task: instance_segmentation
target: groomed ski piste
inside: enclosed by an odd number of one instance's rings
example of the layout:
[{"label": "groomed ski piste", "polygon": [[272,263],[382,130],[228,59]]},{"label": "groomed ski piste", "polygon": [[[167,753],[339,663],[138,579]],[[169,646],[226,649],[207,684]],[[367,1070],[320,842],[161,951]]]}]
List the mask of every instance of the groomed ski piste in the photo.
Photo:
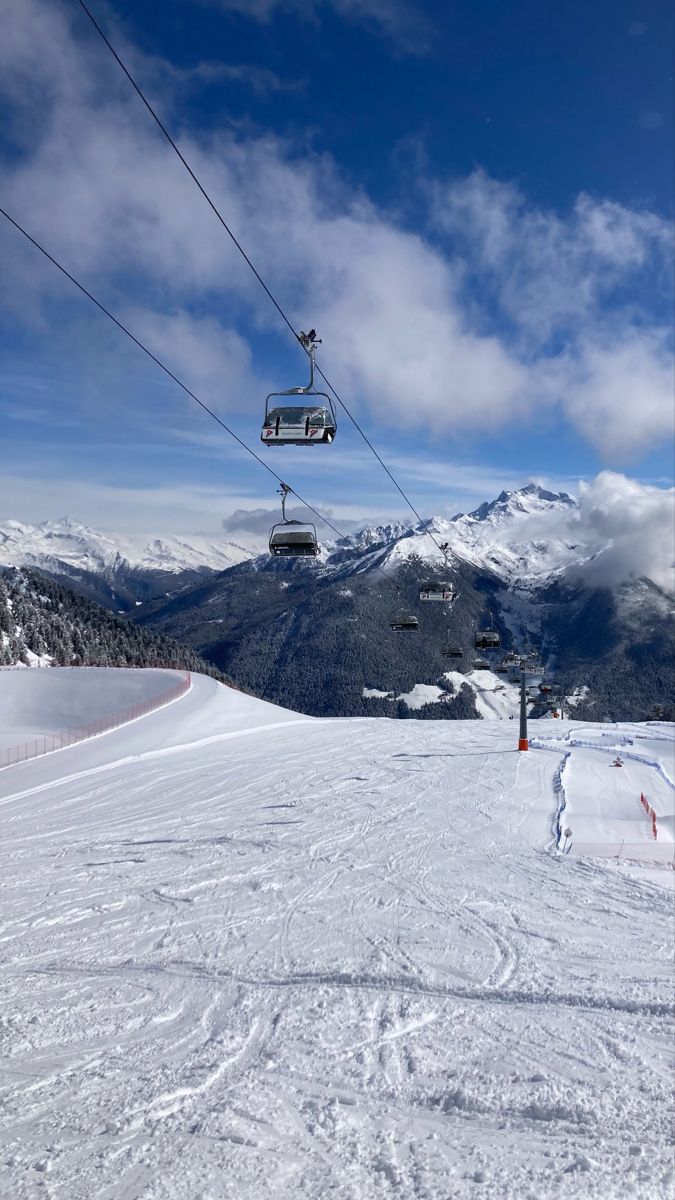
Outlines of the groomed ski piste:
[{"label": "groomed ski piste", "polygon": [[[280,1199],[530,1200],[672,1198],[673,944],[673,727],[531,722],[532,750],[518,754],[515,722],[306,718],[193,675],[189,690],[162,708],[100,736],[0,771],[2,853],[2,1142],[0,1194],[14,1200],[235,1200]],[[69,724],[118,710],[128,703],[130,671],[0,671],[0,696],[16,741],[55,730],[67,694]],[[179,677],[169,672],[135,671],[133,694],[151,699]],[[579,854],[581,843],[638,848],[631,856]],[[557,844],[557,827],[573,828],[571,854]],[[639,792],[646,793],[657,817],[656,843]],[[625,765],[610,766],[619,749]]]}]

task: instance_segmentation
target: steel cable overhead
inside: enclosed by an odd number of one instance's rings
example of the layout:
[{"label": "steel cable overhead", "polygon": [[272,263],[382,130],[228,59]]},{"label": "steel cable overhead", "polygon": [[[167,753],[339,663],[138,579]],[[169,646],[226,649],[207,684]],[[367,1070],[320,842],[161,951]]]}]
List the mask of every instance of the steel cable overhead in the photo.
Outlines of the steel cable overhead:
[{"label": "steel cable overhead", "polygon": [[[286,325],[296,340],[300,341],[298,333],[284,310],[210,196],[140,87],[98,23],[84,0],[79,0],[80,5],[166,139],[180,160],[218,220],[249,267]],[[400,485],[347,405],[318,364],[316,370],[383,469],[398,492],[441,553],[445,554],[441,545],[404,490]]]},{"label": "steel cable overhead", "polygon": [[[285,487],[315,516],[342,539],[351,543],[357,549],[354,539],[341,531],[293,488],[286,484],[278,474],[251,448],[206,404],[176,375],[100,301],[82,284],[52,255],[15,220],[7,211],[0,207],[0,214],[46,258],[89,300],[106,316],[175,383],[232,438],[281,485]],[[384,570],[375,563],[373,565],[385,578],[391,586],[396,586]]]}]

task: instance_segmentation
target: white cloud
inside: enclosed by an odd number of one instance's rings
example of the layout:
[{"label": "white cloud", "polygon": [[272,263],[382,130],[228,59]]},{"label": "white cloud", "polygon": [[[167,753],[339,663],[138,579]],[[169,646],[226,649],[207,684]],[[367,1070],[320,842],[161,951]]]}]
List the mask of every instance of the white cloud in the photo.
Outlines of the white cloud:
[{"label": "white cloud", "polygon": [[660,444],[671,445],[675,430],[675,376],[671,351],[665,336],[654,331],[633,330],[614,340],[592,342],[583,338],[576,355],[565,363],[558,387],[566,390],[564,404],[568,414],[580,431],[595,445],[606,459],[638,457],[647,448]]},{"label": "white cloud", "polygon": [[269,496],[243,493],[223,486],[176,483],[143,487],[115,486],[84,478],[48,478],[3,472],[0,482],[0,520],[15,519],[35,523],[67,514],[102,532],[158,534],[194,534],[215,531],[223,514],[246,505],[268,503]]},{"label": "white cloud", "polygon": [[432,31],[431,22],[419,6],[407,0],[201,0],[206,4],[226,10],[232,11],[262,22],[268,22],[277,11],[285,11],[307,20],[318,21],[322,10],[331,9],[344,20],[364,26],[387,37],[398,48],[412,54],[425,53],[430,47]]},{"label": "white cloud", "polygon": [[138,338],[180,378],[190,381],[190,387],[204,402],[216,410],[250,407],[251,394],[258,396],[265,386],[255,378],[252,364],[250,346],[234,329],[224,329],[215,318],[208,316],[196,317],[182,311],[167,314],[140,310],[131,310],[123,315],[125,321]]},{"label": "white cloud", "polygon": [[221,83],[239,83],[249,87],[259,97],[277,93],[302,91],[306,83],[302,79],[284,78],[269,69],[249,63],[227,63],[204,59],[192,67],[178,67],[163,60],[155,60],[158,76],[161,81],[171,84],[174,88],[189,89]]},{"label": "white cloud", "polygon": [[[370,411],[370,431],[425,429],[438,438],[492,434],[515,420],[535,420],[559,405],[583,436],[616,457],[659,444],[672,414],[666,338],[632,282],[649,277],[649,295],[663,294],[671,234],[657,215],[581,195],[567,217],[534,209],[516,188],[476,172],[465,181],[433,190],[436,226],[452,237],[446,248],[405,228],[341,179],[331,162],[269,136],[239,136],[223,131],[203,136],[179,129],[180,146],[298,326],[315,325],[325,338],[320,361],[356,412]],[[265,394],[260,380],[252,379],[249,340],[280,331],[277,316],[186,173],[97,41],[82,45],[72,34],[69,8],[42,0],[6,0],[8,37],[0,42],[0,80],[15,114],[10,129],[19,152],[4,168],[3,193],[7,207],[115,311],[126,312],[133,294],[133,325],[181,371],[186,383],[226,408],[237,406],[249,377],[249,394]],[[5,271],[0,286],[8,311],[57,337],[80,304],[57,274],[7,228],[2,235]],[[133,54],[134,70],[157,89],[162,65]],[[367,12],[381,21],[401,6],[372,1]],[[159,95],[160,111],[171,107],[172,97]]]},{"label": "white cloud", "polygon": [[585,582],[600,586],[610,586],[634,578],[649,577],[666,590],[673,591],[675,559],[675,489],[662,489],[642,484],[617,473],[604,471],[589,483],[581,484],[579,494],[579,510],[570,522],[570,532],[577,540],[607,547],[576,572]]},{"label": "white cloud", "polygon": [[433,210],[438,227],[461,242],[468,266],[468,278],[487,280],[487,290],[513,325],[515,346],[528,364],[524,395],[538,396],[540,405],[559,405],[577,429],[609,459],[633,457],[673,434],[673,383],[672,334],[663,314],[670,311],[673,234],[670,224],[656,215],[581,194],[566,218],[532,207],[514,185],[493,180],[477,170],[467,179],[434,191]]},{"label": "white cloud", "polygon": [[579,556],[579,563],[567,568],[567,578],[573,582],[582,582],[591,586],[608,587],[645,577],[650,578],[665,590],[672,591],[675,584],[675,489],[654,486],[611,471],[603,471],[590,481],[579,480],[576,485],[577,507],[535,515],[520,522],[519,537],[522,541],[557,540],[567,544]]},{"label": "white cloud", "polygon": [[633,210],[614,202],[579,194],[572,210],[565,216],[533,207],[515,185],[496,181],[478,169],[467,178],[433,190],[433,214],[437,227],[459,244],[472,268],[490,278],[501,308],[531,345],[533,337],[542,346],[553,335],[577,328],[597,313],[602,302],[630,282],[634,287],[640,272],[650,270],[649,292],[655,289],[662,302],[671,294],[672,279],[668,264],[672,261],[673,233],[669,222],[650,212]]},{"label": "white cloud", "polygon": [[662,113],[654,110],[649,110],[642,113],[639,118],[639,123],[640,127],[646,130],[652,130],[660,127],[664,121],[664,117]]}]

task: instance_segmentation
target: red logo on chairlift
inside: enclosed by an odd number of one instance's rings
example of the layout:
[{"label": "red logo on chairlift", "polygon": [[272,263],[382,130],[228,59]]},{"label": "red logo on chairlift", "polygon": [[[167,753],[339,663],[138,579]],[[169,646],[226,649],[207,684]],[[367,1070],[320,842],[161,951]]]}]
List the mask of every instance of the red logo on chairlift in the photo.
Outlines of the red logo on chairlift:
[{"label": "red logo on chairlift", "polygon": [[265,436],[268,437],[273,436],[274,431],[273,428],[267,428],[269,429],[265,429]]}]

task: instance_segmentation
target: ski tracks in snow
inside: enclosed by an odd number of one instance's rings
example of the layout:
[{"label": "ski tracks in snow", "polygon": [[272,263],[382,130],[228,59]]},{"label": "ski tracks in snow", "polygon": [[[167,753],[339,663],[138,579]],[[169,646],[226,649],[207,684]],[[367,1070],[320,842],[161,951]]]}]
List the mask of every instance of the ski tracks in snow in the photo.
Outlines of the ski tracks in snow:
[{"label": "ski tracks in snow", "polygon": [[255,1200],[279,1197],[418,1200],[612,1197],[627,1194],[652,1200],[668,1195],[668,1160],[664,1148],[672,1008],[668,893],[580,861],[556,861],[548,854],[555,756],[512,754],[513,729],[486,722],[424,723],[359,720],[307,723],[299,733],[280,726],[258,741],[247,736],[123,762],[25,796],[6,835],[5,923],[2,927],[6,1153],[0,1180],[13,1200],[40,1195],[71,1200]]}]

